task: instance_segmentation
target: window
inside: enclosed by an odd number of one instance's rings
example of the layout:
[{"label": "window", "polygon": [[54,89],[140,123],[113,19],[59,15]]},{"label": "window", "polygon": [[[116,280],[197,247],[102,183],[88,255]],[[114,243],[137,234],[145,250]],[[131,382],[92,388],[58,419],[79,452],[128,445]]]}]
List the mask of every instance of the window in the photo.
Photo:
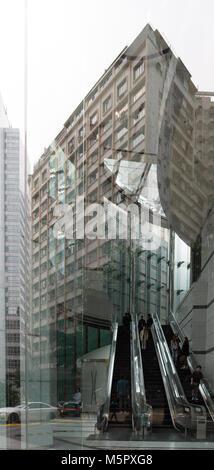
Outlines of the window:
[{"label": "window", "polygon": [[144,62],[142,61],[140,62],[138,62],[140,63],[135,66],[137,67],[134,67],[134,80],[137,80],[142,73],[143,73],[144,69]]},{"label": "window", "polygon": [[5,249],[6,252],[12,252],[16,253],[18,250],[18,246],[17,245],[13,245],[9,246],[7,245]]},{"label": "window", "polygon": [[34,181],[34,189],[37,189],[39,186],[39,178],[36,178]]},{"label": "window", "polygon": [[104,193],[110,190],[112,185],[111,178],[108,179],[103,183],[102,188],[102,192]]},{"label": "window", "polygon": [[19,260],[18,257],[6,256],[6,262],[15,264],[19,264]]},{"label": "window", "polygon": [[47,238],[47,231],[46,231],[42,233],[41,236],[41,241],[45,241]]},{"label": "window", "polygon": [[42,248],[41,250],[41,254],[42,258],[44,256],[46,256],[47,252],[47,246],[46,246]]},{"label": "window", "polygon": [[12,191],[10,190],[14,191],[19,189],[19,185],[14,183],[15,184],[9,184],[5,185],[5,190],[9,190]]},{"label": "window", "polygon": [[106,113],[111,107],[111,95],[109,95],[107,99],[103,102],[103,113]]},{"label": "window", "polygon": [[80,159],[83,155],[84,149],[83,150],[83,145],[80,145],[77,150],[77,155]]},{"label": "window", "polygon": [[34,233],[36,233],[39,229],[39,222],[35,224],[33,228]]},{"label": "window", "polygon": [[96,180],[98,175],[98,171],[96,170],[88,176],[88,183],[89,185],[94,183]]},{"label": "window", "polygon": [[34,277],[38,277],[39,273],[39,267],[36,267],[33,271],[33,275]]},{"label": "window", "polygon": [[19,342],[20,338],[20,335],[18,334],[13,333],[9,333],[8,335],[7,333],[7,342]]},{"label": "window", "polygon": [[39,259],[39,252],[37,252],[33,257],[34,262],[37,262]]},{"label": "window", "polygon": [[72,137],[70,141],[68,143],[68,152],[69,154],[72,153],[73,149],[74,149],[75,143],[74,137]]},{"label": "window", "polygon": [[47,270],[47,263],[45,260],[45,262],[41,264],[41,273],[45,273]]},{"label": "window", "polygon": [[78,138],[80,142],[83,138],[85,133],[85,131],[84,126],[82,127],[81,127],[78,133]]},{"label": "window", "polygon": [[133,137],[132,144],[132,148],[133,148],[139,144],[140,142],[144,140],[144,132],[142,129],[137,135]]},{"label": "window", "polygon": [[41,206],[41,212],[44,212],[47,208],[47,200],[45,200],[43,204]]},{"label": "window", "polygon": [[11,356],[15,355],[16,356],[17,354],[17,357],[20,353],[20,349],[17,345],[17,347],[9,347],[7,348],[7,352],[8,356],[13,355]]},{"label": "window", "polygon": [[141,118],[145,116],[145,109],[144,105],[141,105],[135,113],[133,113],[133,124],[136,124]]},{"label": "window", "polygon": [[116,140],[121,139],[127,131],[127,127],[123,127],[119,129],[116,133]]},{"label": "window", "polygon": [[79,168],[78,169],[78,177],[81,178],[84,176],[84,164],[81,164]]},{"label": "window", "polygon": [[35,285],[34,283],[33,289],[34,293],[37,293],[39,290],[39,283],[38,281]]},{"label": "window", "polygon": [[44,216],[41,220],[41,225],[43,226],[47,225],[47,216]]},{"label": "window", "polygon": [[19,210],[19,205],[15,204],[11,205],[13,204],[9,205],[6,205],[5,207],[6,211],[11,212],[18,212]]},{"label": "window", "polygon": [[97,189],[95,190],[91,193],[88,195],[88,200],[89,202],[93,202],[97,201]]},{"label": "window", "polygon": [[78,187],[78,195],[82,195],[84,190],[84,184],[85,183],[81,182]]},{"label": "window", "polygon": [[96,162],[98,158],[98,153],[97,151],[91,155],[88,159],[88,164],[90,165]]},{"label": "window", "polygon": [[133,103],[135,103],[145,92],[145,85],[141,85],[140,87],[137,87],[133,93]]},{"label": "window", "polygon": [[42,173],[42,181],[43,183],[46,179],[47,177],[47,169],[45,169]]},{"label": "window", "polygon": [[98,120],[98,112],[95,112],[90,118],[90,128],[92,129],[96,124]]},{"label": "window", "polygon": [[101,132],[104,133],[112,124],[112,114],[110,114],[103,122],[100,127],[101,127]]},{"label": "window", "polygon": [[9,163],[5,164],[5,170],[14,171],[16,172],[19,171],[19,163],[14,163],[8,164]]},{"label": "window", "polygon": [[17,243],[19,241],[19,237],[18,239],[17,235],[10,235],[5,237],[7,243],[8,242],[13,242]]},{"label": "window", "polygon": [[7,266],[6,268],[6,272],[18,273],[19,271],[18,267],[14,266]]},{"label": "window", "polygon": [[20,361],[18,360],[8,360],[7,364],[9,369],[15,369],[19,367],[20,365]]},{"label": "window", "polygon": [[20,278],[16,276],[7,276],[6,278],[8,283],[12,282],[12,283],[16,282],[15,283],[19,282],[19,280]]},{"label": "window", "polygon": [[112,136],[110,136],[104,141],[103,146],[103,153],[108,150],[111,149],[112,143]]},{"label": "window", "polygon": [[42,279],[44,280],[41,280],[41,289],[44,289],[42,290],[46,289],[47,285],[47,283],[46,279]]},{"label": "window", "polygon": [[6,232],[14,232],[19,233],[19,227],[16,225],[7,225],[5,228]]},{"label": "window", "polygon": [[93,145],[97,140],[98,138],[98,130],[96,129],[90,136],[88,142],[89,142],[89,146]]},{"label": "window", "polygon": [[47,193],[48,189],[47,183],[42,187],[41,191],[41,195],[42,197]]},{"label": "window", "polygon": [[117,88],[117,92],[118,98],[121,98],[123,96],[127,89],[127,81],[125,78],[119,85]]}]

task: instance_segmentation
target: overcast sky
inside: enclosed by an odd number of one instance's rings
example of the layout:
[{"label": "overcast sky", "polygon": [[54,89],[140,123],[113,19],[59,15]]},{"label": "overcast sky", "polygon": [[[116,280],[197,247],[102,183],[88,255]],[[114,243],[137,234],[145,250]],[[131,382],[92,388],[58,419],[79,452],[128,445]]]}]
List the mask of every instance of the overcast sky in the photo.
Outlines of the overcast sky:
[{"label": "overcast sky", "polygon": [[[160,31],[172,48],[176,56],[180,56],[189,71],[196,86],[201,90],[214,91],[214,68],[213,64],[214,34],[214,4],[213,0],[86,0],[28,0],[28,82],[28,98],[27,102],[28,116],[28,154],[32,164],[36,162],[43,152],[44,147],[48,147],[74,109],[123,48],[131,43],[148,22]],[[0,0],[0,90],[12,127],[24,128],[24,36],[25,0]]]}]

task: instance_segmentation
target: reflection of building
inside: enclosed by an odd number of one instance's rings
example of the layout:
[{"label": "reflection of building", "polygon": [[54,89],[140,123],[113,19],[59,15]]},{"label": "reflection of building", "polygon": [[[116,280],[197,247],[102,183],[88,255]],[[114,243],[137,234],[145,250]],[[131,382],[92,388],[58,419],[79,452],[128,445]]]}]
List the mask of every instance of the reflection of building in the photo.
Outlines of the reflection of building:
[{"label": "reflection of building", "polygon": [[1,283],[3,282],[4,300],[2,297],[1,310],[5,317],[4,321],[5,333],[6,360],[7,396],[7,402],[13,404],[15,395],[18,401],[17,393],[20,383],[20,358],[24,352],[22,349],[24,344],[24,317],[25,309],[29,310],[29,226],[29,206],[25,200],[24,195],[24,164],[20,141],[20,134],[18,129],[11,128],[6,120],[0,130],[1,150],[1,224],[2,230],[1,237],[1,268],[2,272]]},{"label": "reflection of building", "polygon": [[[160,134],[160,157],[166,158],[167,165],[169,171],[165,180],[162,170],[160,161],[159,174],[160,197],[166,214],[170,221],[171,227],[191,248],[189,248],[175,236],[174,255],[174,307],[177,318],[185,334],[190,338],[192,348],[196,355],[198,362],[202,365],[206,375],[213,387],[214,382],[213,365],[213,346],[214,342],[213,327],[213,271],[214,235],[213,210],[214,192],[213,187],[214,165],[214,110],[213,93],[205,92],[198,92],[192,96],[191,109],[186,104],[185,125],[191,126],[191,141],[187,142],[185,135],[177,139],[173,126],[173,112],[170,104],[175,86],[174,82],[168,90],[168,97],[167,110]],[[184,98],[180,98],[179,121],[184,117],[183,112]],[[182,151],[183,138],[189,145],[183,153]],[[185,88],[190,89],[191,83],[187,79]],[[177,147],[176,158],[174,149],[180,144],[181,152]],[[171,142],[167,138],[167,130],[171,136]],[[179,261],[176,257],[179,250],[181,255]],[[183,87],[185,81],[183,76]],[[174,169],[177,164],[176,172]]]},{"label": "reflection of building", "polygon": [[[144,228],[141,239],[133,244],[135,277],[135,308],[138,313],[151,313],[158,311],[163,322],[167,320],[168,306],[168,225],[160,203],[157,184],[157,165],[162,122],[166,107],[168,95],[167,87],[176,76],[176,83],[170,104],[175,110],[173,125],[178,144],[173,151],[184,164],[187,148],[190,156],[193,152],[193,128],[194,122],[193,109],[195,86],[189,81],[189,74],[181,61],[176,59],[160,34],[147,25],[134,42],[119,55],[67,120],[55,140],[44,152],[35,167],[32,179],[32,325],[33,329],[32,346],[33,360],[37,370],[37,380],[40,385],[40,399],[46,401],[68,398],[80,379],[77,374],[76,361],[80,356],[109,343],[112,317],[116,316],[120,319],[130,306],[131,257],[130,242],[130,226],[124,239],[108,240],[108,227],[103,237],[95,237],[101,226],[93,221],[94,213],[85,209],[93,203],[98,203],[105,207],[104,198],[120,211],[126,211],[127,204],[132,203],[144,208],[140,221]],[[85,222],[91,237],[78,237],[83,219],[83,206],[85,210]],[[161,170],[169,180],[167,161],[163,158]],[[56,381],[56,388],[52,387],[51,396],[47,383]],[[82,198],[82,209],[76,203],[77,198]],[[182,166],[176,162],[174,173]],[[189,116],[188,127],[183,121]],[[73,203],[74,210],[72,214],[69,209]],[[82,239],[73,241],[73,237]]]}]

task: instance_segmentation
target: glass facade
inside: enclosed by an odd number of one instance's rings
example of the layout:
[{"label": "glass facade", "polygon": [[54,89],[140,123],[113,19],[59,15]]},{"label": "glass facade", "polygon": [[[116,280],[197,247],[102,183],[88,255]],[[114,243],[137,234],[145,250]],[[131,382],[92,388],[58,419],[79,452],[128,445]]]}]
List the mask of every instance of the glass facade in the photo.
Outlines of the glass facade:
[{"label": "glass facade", "polygon": [[160,32],[147,24],[129,46],[123,49],[89,91],[67,119],[59,132],[36,161],[31,172],[28,167],[27,128],[25,127],[23,149],[19,130],[11,127],[0,99],[0,298],[1,302],[0,327],[0,347],[2,362],[0,370],[0,449],[73,449],[101,448],[104,440],[107,448],[120,448],[120,441],[131,444],[138,449],[161,442],[165,448],[178,448],[205,443],[212,449],[214,408],[213,400],[214,378],[212,367],[213,347],[213,307],[212,290],[213,268],[213,170],[212,166],[214,110],[213,92],[198,92],[185,65],[175,54]]}]

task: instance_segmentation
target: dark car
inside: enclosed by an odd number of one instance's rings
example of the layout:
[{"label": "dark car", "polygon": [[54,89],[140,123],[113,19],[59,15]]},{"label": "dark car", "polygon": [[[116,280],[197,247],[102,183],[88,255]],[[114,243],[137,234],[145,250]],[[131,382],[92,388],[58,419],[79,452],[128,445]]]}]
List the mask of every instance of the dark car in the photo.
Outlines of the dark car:
[{"label": "dark car", "polygon": [[79,417],[81,412],[81,403],[77,403],[70,401],[68,402],[66,402],[59,404],[58,409],[61,417],[62,416],[75,416]]}]

